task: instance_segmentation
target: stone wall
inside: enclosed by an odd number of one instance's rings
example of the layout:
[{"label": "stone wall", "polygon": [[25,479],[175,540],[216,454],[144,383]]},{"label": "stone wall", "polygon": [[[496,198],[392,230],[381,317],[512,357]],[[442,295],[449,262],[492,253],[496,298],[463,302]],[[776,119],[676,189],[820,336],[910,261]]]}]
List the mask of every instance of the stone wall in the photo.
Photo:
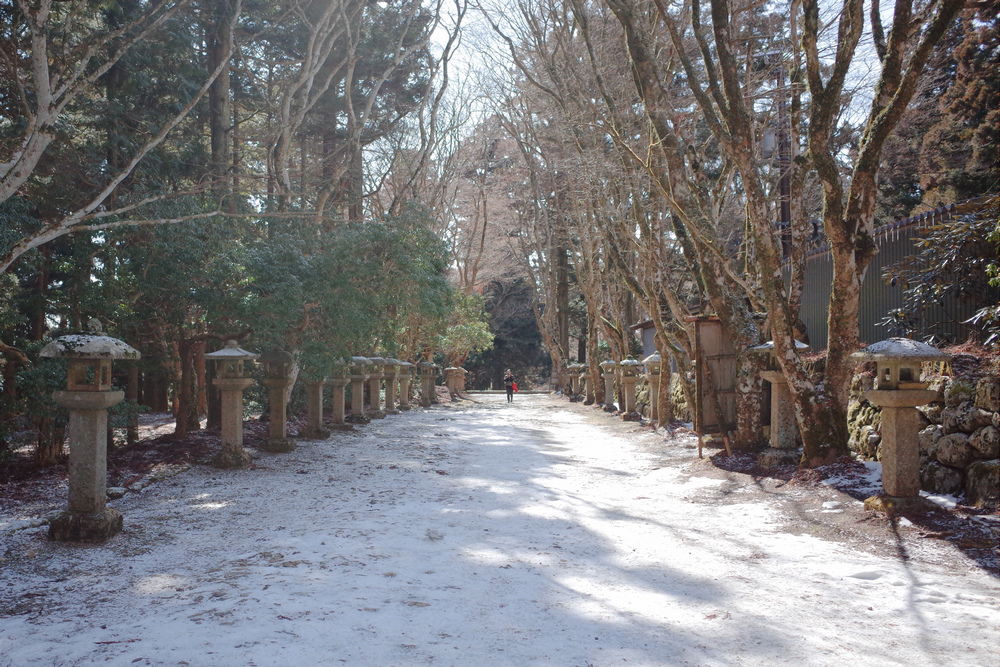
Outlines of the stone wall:
[{"label": "stone wall", "polygon": [[[984,375],[942,376],[924,379],[931,382],[929,388],[938,392],[939,400],[919,408],[924,426],[919,435],[921,462],[921,488],[927,491],[965,497],[965,505],[996,509],[1000,492],[1000,375],[994,371]],[[848,413],[850,448],[865,459],[878,460],[880,453],[880,409],[861,398],[863,392],[872,387],[873,379],[870,373],[855,376],[851,389],[851,400]]]},{"label": "stone wall", "polygon": [[[692,421],[678,375],[674,373],[671,377],[670,387],[674,410],[674,421],[687,422]],[[636,394],[636,410],[646,418],[650,416],[649,402],[651,393],[649,383],[644,377],[637,385]]]}]

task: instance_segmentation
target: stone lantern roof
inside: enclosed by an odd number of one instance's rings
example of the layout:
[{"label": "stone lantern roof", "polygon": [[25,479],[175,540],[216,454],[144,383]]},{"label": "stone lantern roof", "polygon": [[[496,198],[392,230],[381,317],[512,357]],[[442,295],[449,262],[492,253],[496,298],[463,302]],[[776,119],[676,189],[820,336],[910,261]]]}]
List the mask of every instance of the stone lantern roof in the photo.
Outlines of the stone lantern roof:
[{"label": "stone lantern roof", "polygon": [[[751,351],[766,352],[764,351],[770,352],[774,350],[774,341],[772,340],[750,348]],[[794,340],[795,349],[800,350],[809,349],[809,345],[800,341]]]},{"label": "stone lantern roof", "polygon": [[642,360],[642,363],[645,367],[648,373],[653,374],[658,374],[660,371],[662,363],[662,359],[659,352],[655,352]]},{"label": "stone lantern roof", "polygon": [[42,357],[81,359],[139,359],[141,355],[138,351],[120,340],[108,336],[103,333],[101,323],[94,317],[88,323],[89,331],[79,334],[73,334],[62,336],[46,345],[38,354]]},{"label": "stone lantern roof", "polygon": [[259,359],[260,355],[248,351],[239,347],[237,341],[231,340],[227,342],[225,347],[217,351],[204,354],[205,358],[220,361],[253,360]]},{"label": "stone lantern roof", "polygon": [[951,356],[925,343],[906,338],[890,338],[872,344],[852,354],[851,357],[859,361],[888,361],[893,360],[914,362],[931,361],[949,361]]},{"label": "stone lantern roof", "polygon": [[628,375],[638,375],[641,364],[639,361],[631,358],[625,358],[618,364],[621,369],[623,374]]}]

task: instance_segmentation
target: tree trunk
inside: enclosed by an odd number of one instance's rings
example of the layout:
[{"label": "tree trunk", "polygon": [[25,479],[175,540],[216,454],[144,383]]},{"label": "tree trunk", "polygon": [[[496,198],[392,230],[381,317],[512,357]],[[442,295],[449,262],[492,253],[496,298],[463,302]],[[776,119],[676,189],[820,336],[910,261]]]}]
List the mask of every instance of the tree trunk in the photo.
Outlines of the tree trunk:
[{"label": "tree trunk", "polygon": [[[232,113],[230,87],[230,67],[222,67],[219,74],[210,87],[209,92],[209,116],[211,159],[209,167],[214,186],[214,192],[221,205],[229,193],[231,183],[228,177],[231,161],[230,149],[231,145]],[[207,26],[206,33],[208,72],[214,71],[227,60],[232,41],[231,17],[233,9],[227,0],[215,0],[212,13],[213,24]]]},{"label": "tree trunk", "polygon": [[38,436],[35,453],[35,463],[40,468],[48,467],[58,463],[63,451],[64,441],[64,428],[55,428],[53,417],[40,417],[36,423]]},{"label": "tree trunk", "polygon": [[138,405],[140,381],[140,376],[138,364],[134,362],[129,365],[128,372],[128,380],[126,392],[126,399],[133,404],[133,409],[130,411],[126,431],[126,445],[134,445],[139,440],[139,430],[138,411],[134,409]]}]

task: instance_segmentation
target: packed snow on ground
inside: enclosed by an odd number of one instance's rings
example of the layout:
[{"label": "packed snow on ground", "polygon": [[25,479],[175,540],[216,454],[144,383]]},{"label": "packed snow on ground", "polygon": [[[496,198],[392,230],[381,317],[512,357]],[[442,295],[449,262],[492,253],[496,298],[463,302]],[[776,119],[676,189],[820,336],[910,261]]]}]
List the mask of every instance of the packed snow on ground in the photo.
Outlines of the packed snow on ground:
[{"label": "packed snow on ground", "polygon": [[[791,520],[766,493],[739,493],[695,460],[692,440],[646,435],[593,409],[545,396],[519,396],[511,406],[502,395],[405,413],[323,441],[302,441],[294,453],[261,455],[251,470],[228,472],[200,466],[110,503],[125,514],[125,531],[102,546],[49,543],[43,525],[0,535],[0,665],[34,665],[591,665],[996,665],[1000,640],[997,581],[979,568],[916,563],[891,553],[879,555],[813,533],[807,520]],[[844,507],[827,500],[816,511],[833,512]],[[12,525],[26,517],[2,517]]]}]

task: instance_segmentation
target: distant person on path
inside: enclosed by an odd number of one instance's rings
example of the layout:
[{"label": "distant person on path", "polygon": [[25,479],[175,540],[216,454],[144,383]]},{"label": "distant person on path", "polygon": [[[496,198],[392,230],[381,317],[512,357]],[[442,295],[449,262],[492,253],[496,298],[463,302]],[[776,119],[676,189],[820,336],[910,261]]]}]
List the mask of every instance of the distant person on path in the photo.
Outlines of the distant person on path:
[{"label": "distant person on path", "polygon": [[504,381],[508,403],[513,402],[513,398],[515,381],[515,377],[510,369],[507,369],[504,376]]}]

